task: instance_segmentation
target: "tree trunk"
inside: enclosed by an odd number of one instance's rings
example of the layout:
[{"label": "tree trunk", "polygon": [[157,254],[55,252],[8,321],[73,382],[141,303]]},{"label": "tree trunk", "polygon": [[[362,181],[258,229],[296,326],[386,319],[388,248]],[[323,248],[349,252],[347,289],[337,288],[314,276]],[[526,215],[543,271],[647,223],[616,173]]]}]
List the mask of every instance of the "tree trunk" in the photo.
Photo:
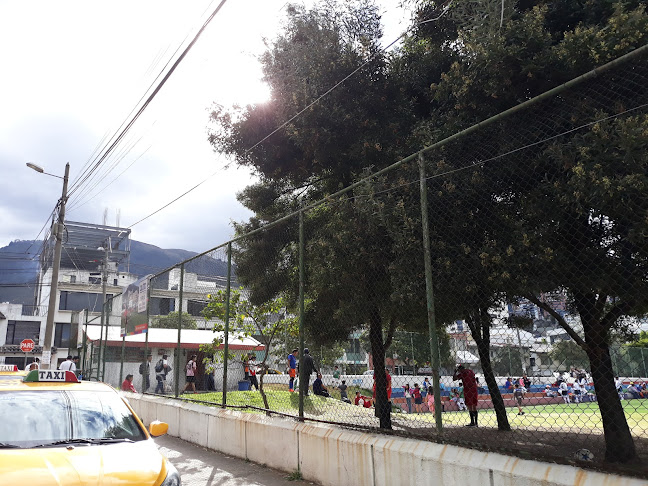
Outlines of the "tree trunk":
[{"label": "tree trunk", "polygon": [[484,379],[488,387],[498,423],[498,430],[507,431],[511,430],[502,396],[496,381],[491,362],[490,355],[490,316],[485,316],[480,310],[478,320],[469,319],[467,321],[471,330],[472,337],[476,342]]},{"label": "tree trunk", "polygon": [[376,308],[371,312],[369,334],[374,365],[374,377],[376,389],[376,399],[375,403],[376,415],[378,416],[381,429],[391,429],[391,408],[386,391],[387,382],[385,370],[385,348],[383,340],[382,320]]},{"label": "tree trunk", "polygon": [[614,381],[614,372],[608,344],[604,333],[593,333],[589,336],[587,353],[590,360],[593,381],[602,420],[606,447],[605,459],[609,462],[628,462],[638,459],[635,446],[622,405],[617,392]]},{"label": "tree trunk", "polygon": [[266,362],[262,363],[263,371],[259,379],[259,391],[262,397],[267,416],[271,416],[271,414],[269,410],[269,405],[266,394],[263,387],[265,374],[267,373],[267,366],[266,368],[265,363]]}]

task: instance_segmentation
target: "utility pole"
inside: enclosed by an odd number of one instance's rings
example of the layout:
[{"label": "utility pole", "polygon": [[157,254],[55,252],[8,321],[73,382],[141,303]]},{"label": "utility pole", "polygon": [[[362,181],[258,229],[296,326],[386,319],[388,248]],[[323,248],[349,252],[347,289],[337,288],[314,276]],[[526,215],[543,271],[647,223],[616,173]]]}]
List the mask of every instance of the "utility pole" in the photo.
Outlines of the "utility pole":
[{"label": "utility pole", "polygon": [[109,316],[106,309],[106,287],[108,276],[108,246],[110,242],[106,241],[104,249],[105,253],[103,265],[102,280],[102,302],[101,325],[101,331],[102,335],[105,323],[105,339],[103,339],[102,348],[100,348],[100,358],[98,364],[98,377],[99,375],[99,366],[101,366],[101,381],[105,380],[105,361],[106,345],[108,336]]},{"label": "utility pole", "polygon": [[52,272],[50,292],[45,332],[41,362],[41,369],[50,369],[52,341],[54,332],[54,317],[56,312],[57,290],[61,256],[65,213],[65,207],[67,199],[67,192],[70,164],[66,162],[65,173],[63,179],[63,187],[58,218],[57,222],[54,229],[55,240],[54,257],[52,267]]}]

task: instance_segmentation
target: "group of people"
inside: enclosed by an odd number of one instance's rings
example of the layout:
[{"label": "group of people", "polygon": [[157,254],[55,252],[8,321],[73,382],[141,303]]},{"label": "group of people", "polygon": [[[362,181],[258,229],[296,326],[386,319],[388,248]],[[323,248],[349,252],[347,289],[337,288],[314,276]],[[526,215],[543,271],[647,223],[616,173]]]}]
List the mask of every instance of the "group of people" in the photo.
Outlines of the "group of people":
[{"label": "group of people", "polygon": [[624,385],[622,381],[617,376],[615,379],[615,386],[619,395],[620,400],[624,400],[626,393],[630,395],[630,397],[635,399],[648,398],[648,390],[647,386],[645,382],[631,382],[624,391]]}]

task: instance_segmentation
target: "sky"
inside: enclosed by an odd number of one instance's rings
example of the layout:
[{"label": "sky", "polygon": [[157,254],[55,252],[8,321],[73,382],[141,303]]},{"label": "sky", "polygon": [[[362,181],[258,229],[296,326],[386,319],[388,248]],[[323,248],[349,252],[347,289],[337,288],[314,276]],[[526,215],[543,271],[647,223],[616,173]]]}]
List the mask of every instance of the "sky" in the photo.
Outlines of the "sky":
[{"label": "sky", "polygon": [[[96,162],[96,153],[118,130],[160,75],[169,61],[173,62],[221,0],[165,1],[70,1],[0,0],[0,45],[3,73],[0,79],[0,248],[17,239],[28,240],[44,237],[40,233],[62,192],[62,180],[26,168],[26,162],[33,163],[62,178],[67,161],[70,165],[70,185],[72,189],[85,167]],[[258,57],[264,50],[263,38],[274,39],[286,14],[286,0],[228,0],[95,177],[77,188],[67,203],[66,220],[103,224],[105,212],[107,225],[132,226],[131,238],[165,248],[179,248],[201,252],[228,241],[234,233],[230,222],[247,220],[252,214],[236,200],[236,193],[255,180],[248,170],[240,169],[222,154],[215,153],[207,140],[209,109],[215,103],[227,106],[263,102],[268,96],[268,89],[262,82]],[[396,39],[409,24],[409,15],[392,0],[379,0],[379,6],[385,25],[384,45]],[[206,179],[204,184],[154,216],[136,223]]]}]

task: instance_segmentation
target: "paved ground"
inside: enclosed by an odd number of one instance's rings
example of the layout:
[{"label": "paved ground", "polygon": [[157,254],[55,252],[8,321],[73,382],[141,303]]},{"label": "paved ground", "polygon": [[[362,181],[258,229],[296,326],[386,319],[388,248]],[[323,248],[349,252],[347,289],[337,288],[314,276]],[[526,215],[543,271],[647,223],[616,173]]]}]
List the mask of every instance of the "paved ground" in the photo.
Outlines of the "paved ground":
[{"label": "paved ground", "polygon": [[171,461],[181,474],[183,486],[276,486],[295,486],[316,484],[308,481],[291,481],[287,479],[288,473],[278,471],[243,460],[208,450],[182,440],[167,435],[155,439],[156,443],[164,455]]}]

